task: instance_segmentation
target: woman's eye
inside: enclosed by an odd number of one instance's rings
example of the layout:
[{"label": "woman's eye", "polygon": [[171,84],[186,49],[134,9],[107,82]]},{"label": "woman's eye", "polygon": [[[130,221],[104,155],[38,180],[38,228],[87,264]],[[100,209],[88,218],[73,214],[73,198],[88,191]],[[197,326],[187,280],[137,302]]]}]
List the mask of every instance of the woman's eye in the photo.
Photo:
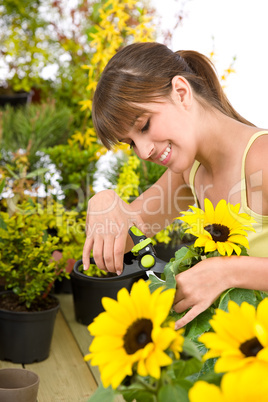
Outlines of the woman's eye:
[{"label": "woman's eye", "polygon": [[143,133],[149,130],[150,124],[150,119],[148,119],[146,123],[141,130],[142,133],[143,131]]}]

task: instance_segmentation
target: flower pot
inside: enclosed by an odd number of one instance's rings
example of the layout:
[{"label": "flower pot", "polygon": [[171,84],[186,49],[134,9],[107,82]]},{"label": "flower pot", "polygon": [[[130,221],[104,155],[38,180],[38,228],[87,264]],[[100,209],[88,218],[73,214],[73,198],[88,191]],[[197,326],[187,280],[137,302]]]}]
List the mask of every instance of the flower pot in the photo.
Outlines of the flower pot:
[{"label": "flower pot", "polygon": [[59,302],[58,305],[48,310],[29,312],[19,312],[0,309],[0,360],[8,360],[14,363],[28,364],[44,360],[48,357],[53,333],[56,315],[59,308]]},{"label": "flower pot", "polygon": [[5,93],[2,90],[0,93],[0,107],[4,107],[8,104],[14,107],[18,106],[25,105],[31,102],[32,94],[32,92],[13,92],[7,91],[9,92]]},{"label": "flower pot", "polygon": [[28,370],[20,368],[10,368],[8,369],[0,369],[0,401],[7,402],[36,402],[37,398],[39,383],[39,379],[38,375]]},{"label": "flower pot", "polygon": [[[78,267],[82,265],[82,260],[79,260],[75,263],[73,271],[71,274],[71,281],[73,293],[75,316],[77,321],[85,325],[89,325],[94,319],[97,316],[104,311],[101,301],[102,297],[109,297],[117,300],[117,294],[120,289],[124,287],[129,291],[132,287],[133,283],[142,278],[145,279],[149,279],[144,271],[140,272],[139,276],[122,278],[116,275],[109,277],[90,277],[78,271]],[[124,260],[125,264],[131,263],[132,253],[126,253]]]}]

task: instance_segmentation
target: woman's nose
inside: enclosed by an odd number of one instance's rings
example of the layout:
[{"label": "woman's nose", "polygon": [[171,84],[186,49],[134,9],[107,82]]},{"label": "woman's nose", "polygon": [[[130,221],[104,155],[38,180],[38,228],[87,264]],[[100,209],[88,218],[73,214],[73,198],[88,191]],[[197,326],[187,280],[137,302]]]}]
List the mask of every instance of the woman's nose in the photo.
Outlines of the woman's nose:
[{"label": "woman's nose", "polygon": [[136,144],[137,152],[140,158],[144,160],[149,159],[153,153],[154,151],[154,145],[151,143],[147,144],[143,143],[139,144]]}]

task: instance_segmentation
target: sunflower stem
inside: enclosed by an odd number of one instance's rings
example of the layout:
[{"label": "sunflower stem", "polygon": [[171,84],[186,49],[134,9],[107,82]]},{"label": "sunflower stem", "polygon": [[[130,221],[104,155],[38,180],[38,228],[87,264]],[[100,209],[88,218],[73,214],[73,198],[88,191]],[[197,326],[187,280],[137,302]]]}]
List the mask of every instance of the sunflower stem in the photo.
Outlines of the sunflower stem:
[{"label": "sunflower stem", "polygon": [[[151,392],[155,395],[158,388],[158,386],[156,386],[151,385],[143,380],[141,377],[137,377],[137,381],[145,387],[143,388],[145,388]],[[158,381],[157,384],[158,385]]]}]

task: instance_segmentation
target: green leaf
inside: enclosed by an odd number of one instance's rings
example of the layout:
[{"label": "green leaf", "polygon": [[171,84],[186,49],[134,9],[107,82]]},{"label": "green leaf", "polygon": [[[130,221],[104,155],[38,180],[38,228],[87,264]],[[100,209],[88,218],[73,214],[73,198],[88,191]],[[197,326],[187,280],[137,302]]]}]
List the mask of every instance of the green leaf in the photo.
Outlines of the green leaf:
[{"label": "green leaf", "polygon": [[113,402],[115,399],[116,393],[112,388],[111,386],[105,389],[101,383],[98,388],[95,392],[90,398],[89,401],[92,402]]},{"label": "green leaf", "polygon": [[189,323],[188,323],[186,327],[185,336],[191,339],[197,339],[200,335],[209,330],[210,330],[211,326],[209,322],[209,321],[212,317],[214,312],[214,308],[209,308],[200,314],[194,319]]},{"label": "green leaf", "polygon": [[162,387],[161,387],[158,393],[157,398],[158,396],[157,401],[160,402],[167,402],[172,401],[187,402],[189,401],[188,397],[188,393],[186,389],[185,389],[181,386],[177,384],[173,385],[169,384]]},{"label": "green leaf", "polygon": [[184,339],[183,348],[183,352],[190,356],[197,358],[199,360],[203,359],[202,358],[202,356],[195,342],[191,341],[189,338],[185,337]]},{"label": "green leaf", "polygon": [[34,171],[27,174],[26,177],[27,178],[31,178],[35,177],[39,175],[41,175],[49,171],[49,169],[47,168],[41,168],[34,170]]},{"label": "green leaf", "polygon": [[153,292],[160,287],[166,286],[166,282],[164,282],[153,273],[151,272],[149,272],[149,278],[150,282],[149,286],[151,293]]},{"label": "green leaf", "polygon": [[199,373],[202,367],[202,363],[200,360],[193,357],[187,360],[178,360],[173,363],[172,367],[174,371],[176,378],[185,378],[193,374],[198,373]]},{"label": "green leaf", "polygon": [[143,401],[150,402],[154,402],[155,400],[155,394],[150,392],[144,389],[145,388],[141,389],[139,388],[138,384],[134,384],[126,388],[120,392],[124,398],[125,402],[134,402],[132,401],[141,402],[145,402]]},{"label": "green leaf", "polygon": [[6,183],[6,181],[7,180],[3,179],[0,184],[0,195],[2,193]]},{"label": "green leaf", "polygon": [[258,305],[258,301],[254,290],[246,289],[230,288],[232,289],[229,289],[221,296],[218,308],[219,308],[225,311],[228,311],[228,304],[230,300],[232,300],[238,304],[240,306],[244,301],[247,302],[255,307]]},{"label": "green leaf", "polygon": [[200,261],[200,256],[193,246],[189,246],[187,247],[183,247],[176,251],[175,256],[175,260],[173,263],[173,270],[175,275],[188,269],[194,265],[199,261]]},{"label": "green leaf", "polygon": [[4,220],[0,214],[0,229],[7,230],[8,228]]}]

